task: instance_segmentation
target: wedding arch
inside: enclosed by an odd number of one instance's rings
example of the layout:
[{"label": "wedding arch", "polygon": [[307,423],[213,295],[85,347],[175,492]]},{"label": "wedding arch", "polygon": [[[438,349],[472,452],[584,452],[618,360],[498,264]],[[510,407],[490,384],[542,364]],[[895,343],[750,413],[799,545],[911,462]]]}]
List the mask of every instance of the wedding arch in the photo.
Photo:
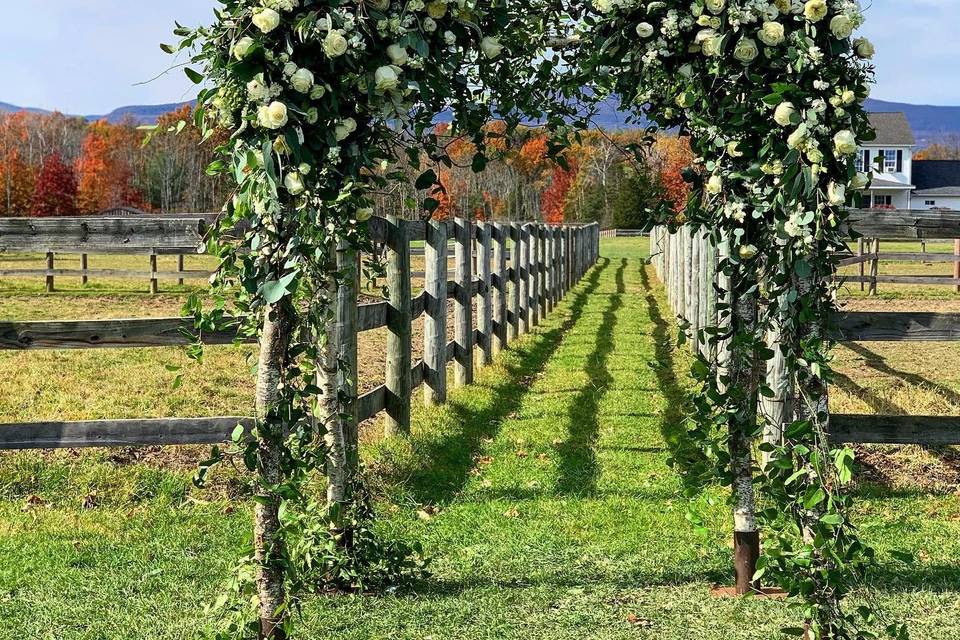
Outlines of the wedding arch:
[{"label": "wedding arch", "polygon": [[[370,551],[402,559],[408,551],[374,539],[362,522],[371,515],[349,454],[357,431],[342,407],[336,310],[338,286],[369,241],[365,232],[376,191],[406,177],[396,169],[399,154],[422,169],[416,188],[442,191],[435,168],[451,161],[433,127],[440,113],[452,118],[454,132],[475,142],[474,171],[484,169],[489,121],[502,120],[508,130],[534,120],[549,132],[554,155],[587,124],[594,104],[615,95],[630,118],[688,135],[697,161],[686,171],[692,194],[684,211],[663,213],[652,222],[693,225],[720,249],[718,326],[701,327],[696,338],[708,346],[692,371],[699,384],[689,424],[700,455],[675,462],[693,487],[704,477],[732,487],[738,586],[744,592],[762,577],[786,589],[814,637],[862,638],[874,620],[869,606],[850,611],[842,603],[872,564],[872,551],[857,538],[845,486],[851,479],[853,452],[827,441],[826,383],[831,345],[826,324],[834,307],[831,278],[848,235],[845,207],[858,202],[866,178],[853,168],[856,145],[872,136],[862,105],[872,78],[872,45],[853,34],[864,18],[856,0],[308,0],[222,0],[215,24],[194,30],[178,27],[179,43],[166,49],[191,52],[187,73],[201,88],[194,121],[209,134],[225,127],[233,133],[211,171],[232,175],[237,186],[208,246],[220,259],[213,306],[197,313],[198,326],[215,326],[228,303],[246,317],[244,332],[259,339],[256,437],[243,451],[248,467],[257,473],[254,552],[241,574],[235,633],[283,639],[291,627],[298,593],[307,588],[311,555],[334,544],[354,559]],[[768,417],[756,415],[757,394],[770,394],[757,373],[773,354],[764,338],[775,332],[797,399],[791,415],[777,418],[780,441],[763,445],[766,462],[760,467],[751,448]],[[310,485],[321,475],[327,475],[326,501],[317,501]],[[765,533],[765,553],[758,559],[760,527]],[[906,630],[893,624],[885,632],[899,638]],[[427,213],[438,204],[433,195],[423,201]]]}]

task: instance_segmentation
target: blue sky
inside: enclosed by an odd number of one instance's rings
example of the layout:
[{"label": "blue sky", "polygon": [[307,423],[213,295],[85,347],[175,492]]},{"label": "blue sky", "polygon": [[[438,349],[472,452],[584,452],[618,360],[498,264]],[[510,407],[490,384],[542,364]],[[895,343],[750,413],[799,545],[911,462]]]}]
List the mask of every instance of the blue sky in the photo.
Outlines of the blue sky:
[{"label": "blue sky", "polygon": [[[136,85],[157,75],[169,67],[171,58],[159,50],[159,42],[172,42],[171,33],[175,19],[191,27],[211,20],[214,0],[30,0],[26,2],[6,2],[0,24],[0,88],[0,101],[19,105],[55,109],[74,114],[101,114],[121,105],[177,102],[191,98],[194,90],[179,68],[145,85]],[[861,32],[877,44],[878,83],[872,96],[876,98],[915,103],[960,105],[960,75],[955,62],[960,59],[960,40],[957,36],[960,12],[960,0],[876,0],[871,4],[864,0],[868,21]]]}]

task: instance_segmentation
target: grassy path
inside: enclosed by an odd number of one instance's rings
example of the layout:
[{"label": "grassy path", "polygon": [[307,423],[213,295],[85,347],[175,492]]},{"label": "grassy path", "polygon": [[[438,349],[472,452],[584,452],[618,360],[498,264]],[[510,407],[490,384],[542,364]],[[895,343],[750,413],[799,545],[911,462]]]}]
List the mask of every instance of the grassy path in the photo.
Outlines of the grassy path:
[{"label": "grassy path", "polygon": [[[303,639],[519,640],[641,639],[768,640],[793,616],[782,602],[710,597],[711,584],[731,582],[726,510],[722,499],[706,511],[712,534],[698,534],[686,520],[677,477],[665,461],[683,442],[679,422],[684,364],[669,348],[673,330],[661,291],[640,258],[636,241],[605,241],[602,261],[543,324],[479,374],[476,385],[455,391],[444,407],[416,410],[413,437],[366,444],[364,455],[381,500],[382,527],[388,534],[422,541],[432,562],[433,578],[412,591],[376,597],[323,597],[310,600],[305,610]],[[202,607],[213,599],[248,533],[248,507],[189,489],[189,470],[159,469],[139,464],[116,465],[106,453],[45,460],[26,452],[0,459],[0,639],[29,637],[66,639],[189,638],[209,624]],[[960,497],[866,488],[862,490],[858,516],[866,538],[881,550],[880,605],[912,625],[914,638],[945,639],[960,635]],[[888,562],[890,547],[921,551],[921,564],[907,568]],[[38,494],[49,503],[23,510],[25,495]],[[91,488],[98,496],[92,509],[80,505]]]}]

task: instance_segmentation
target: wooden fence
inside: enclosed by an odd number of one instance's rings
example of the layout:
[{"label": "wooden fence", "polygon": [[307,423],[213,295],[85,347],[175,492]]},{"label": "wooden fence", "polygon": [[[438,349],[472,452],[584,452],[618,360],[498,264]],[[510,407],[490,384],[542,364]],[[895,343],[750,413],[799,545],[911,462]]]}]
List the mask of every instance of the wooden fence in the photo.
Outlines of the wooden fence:
[{"label": "wooden fence", "polygon": [[[865,285],[869,285],[868,291],[869,295],[876,295],[879,283],[934,285],[952,285],[955,292],[960,293],[960,239],[946,240],[953,243],[953,254],[925,252],[926,243],[921,239],[921,252],[892,252],[880,253],[881,238],[860,238],[857,242],[856,255],[842,260],[841,266],[858,265],[859,275],[849,275],[837,276],[846,282],[859,283],[861,291],[865,290]],[[879,262],[884,261],[953,263],[953,276],[909,275],[879,275]],[[869,273],[865,269],[869,262]]]},{"label": "wooden fence", "polygon": [[605,238],[632,237],[642,237],[647,235],[650,233],[642,229],[621,229],[605,229],[600,232],[600,237]]},{"label": "wooden fence", "polygon": [[[386,326],[388,333],[385,383],[347,403],[357,423],[386,410],[388,431],[408,431],[413,389],[423,383],[425,403],[445,402],[448,362],[454,362],[454,385],[472,383],[476,351],[483,365],[515,338],[532,330],[583,276],[599,257],[599,229],[596,224],[553,226],[536,223],[472,222],[460,219],[450,222],[425,222],[375,218],[368,223],[371,238],[386,245],[389,300],[367,304],[358,304],[359,279],[344,283],[338,292],[338,325],[347,334],[342,385],[356,385],[357,334]],[[10,219],[0,220],[0,251],[157,252],[198,245],[211,220],[206,216],[165,217]],[[217,443],[226,440],[237,424],[250,424],[249,417],[219,416],[0,424],[0,449],[10,449]],[[191,324],[180,318],[0,322],[0,349],[75,349],[187,345]],[[418,296],[411,295],[410,241],[425,240],[425,288]],[[424,315],[424,359],[412,363],[411,322]],[[235,341],[236,331],[203,334],[204,344],[225,344]],[[448,240],[454,239],[454,279],[448,280]],[[447,337],[448,306],[454,301],[454,339]]]},{"label": "wooden fence", "polygon": [[[718,248],[711,245],[703,234],[694,232],[688,226],[672,234],[665,227],[657,227],[652,232],[651,251],[655,268],[666,289],[668,302],[675,314],[689,325],[689,336],[696,336],[698,328],[717,324],[717,278]],[[837,442],[940,445],[960,444],[960,417],[840,414],[830,415],[830,434]],[[837,341],[960,341],[960,313],[874,312],[851,312],[841,314],[831,322]],[[858,210],[851,212],[851,224],[864,236],[897,239],[950,239],[960,237],[960,212],[898,210],[881,213]],[[787,378],[782,358],[778,356],[767,363],[767,382],[775,397],[761,399],[760,411],[772,424],[764,435],[765,439],[775,442],[789,418],[787,408],[791,404],[790,382]],[[691,348],[701,349],[705,346],[692,339]],[[774,348],[776,336],[768,336],[769,345]]]}]

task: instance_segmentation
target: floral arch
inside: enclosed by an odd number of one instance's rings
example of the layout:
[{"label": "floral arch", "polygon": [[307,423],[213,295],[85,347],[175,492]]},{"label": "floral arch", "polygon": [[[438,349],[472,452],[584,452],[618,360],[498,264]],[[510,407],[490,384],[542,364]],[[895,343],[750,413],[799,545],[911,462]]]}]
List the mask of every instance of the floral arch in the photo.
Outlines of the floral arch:
[{"label": "floral arch", "polygon": [[[870,42],[852,35],[863,19],[856,0],[434,0],[222,0],[214,25],[194,30],[178,27],[179,45],[165,49],[190,51],[188,75],[202,87],[194,119],[207,133],[226,127],[233,133],[211,171],[229,173],[238,184],[208,247],[221,258],[214,309],[197,313],[199,326],[217,323],[227,302],[246,316],[246,333],[259,336],[256,439],[243,452],[248,466],[258,474],[254,554],[238,589],[257,610],[238,604],[231,634],[286,638],[298,592],[306,588],[304,547],[333,539],[342,546],[356,545],[359,490],[344,458],[351,435],[341,420],[336,386],[339,346],[333,317],[344,256],[366,248],[365,221],[372,215],[373,193],[404,177],[395,168],[398,156],[424,168],[416,187],[440,189],[433,167],[451,162],[433,126],[441,111],[451,114],[456,132],[478,143],[473,168],[484,169],[484,125],[497,118],[509,129],[533,119],[550,131],[552,152],[586,125],[596,102],[616,94],[631,117],[688,134],[697,160],[686,176],[693,190],[683,217],[721,247],[719,326],[701,328],[698,338],[710,346],[692,371],[700,383],[689,428],[702,454],[677,466],[691,480],[709,477],[732,487],[740,585],[771,578],[789,591],[815,637],[861,638],[874,612],[842,608],[843,599],[863,576],[873,558],[848,519],[852,452],[831,447],[827,438],[826,385],[830,343],[826,324],[833,308],[831,276],[847,239],[845,205],[857,202],[865,177],[854,170],[851,154],[872,135],[862,107],[872,76]],[[771,393],[759,380],[759,365],[773,356],[764,337],[776,331],[799,400],[793,414],[780,421],[782,441],[765,447],[768,461],[761,469],[750,450],[767,417],[755,415],[757,395]],[[308,486],[323,471],[329,476],[326,503],[315,504]],[[766,553],[757,563],[758,521],[766,533]]]}]

